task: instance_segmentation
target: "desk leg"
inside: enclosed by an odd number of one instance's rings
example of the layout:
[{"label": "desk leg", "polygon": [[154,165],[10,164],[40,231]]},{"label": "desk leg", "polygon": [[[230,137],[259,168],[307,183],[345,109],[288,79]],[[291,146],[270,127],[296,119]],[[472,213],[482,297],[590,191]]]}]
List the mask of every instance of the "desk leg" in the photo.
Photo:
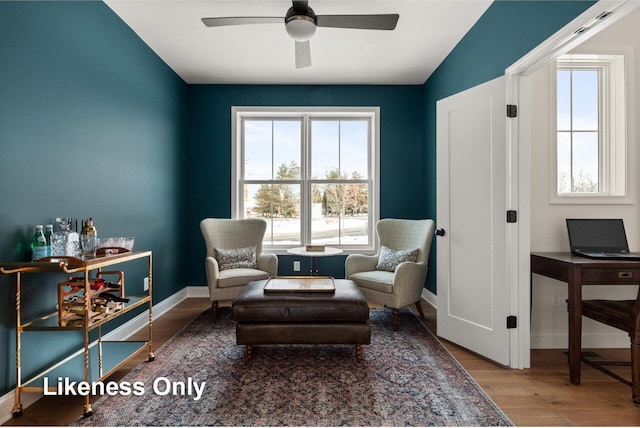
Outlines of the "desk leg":
[{"label": "desk leg", "polygon": [[582,310],[581,306],[582,296],[582,271],[580,267],[574,267],[569,271],[568,290],[568,329],[569,341],[568,348],[569,360],[570,380],[571,384],[579,385],[581,376],[581,342]]}]

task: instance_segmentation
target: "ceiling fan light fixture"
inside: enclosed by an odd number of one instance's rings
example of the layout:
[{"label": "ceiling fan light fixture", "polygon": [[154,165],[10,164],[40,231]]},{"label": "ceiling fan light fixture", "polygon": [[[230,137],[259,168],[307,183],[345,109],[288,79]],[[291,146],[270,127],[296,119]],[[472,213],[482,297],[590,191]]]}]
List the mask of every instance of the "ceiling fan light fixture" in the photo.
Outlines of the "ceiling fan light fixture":
[{"label": "ceiling fan light fixture", "polygon": [[285,25],[287,33],[295,40],[301,42],[309,40],[316,32],[316,25],[315,20],[311,17],[303,15],[294,15],[286,19]]},{"label": "ceiling fan light fixture", "polygon": [[[285,28],[289,36],[295,40],[295,60],[296,68],[311,67],[310,40],[314,35],[317,27],[374,30],[394,30],[399,18],[399,14],[363,14],[341,15],[316,15],[313,9],[309,6],[309,0],[291,0],[292,5],[287,11],[284,20]],[[208,27],[215,27],[252,24],[283,24],[283,17],[242,16],[240,17],[222,17],[202,18],[202,22]]]}]

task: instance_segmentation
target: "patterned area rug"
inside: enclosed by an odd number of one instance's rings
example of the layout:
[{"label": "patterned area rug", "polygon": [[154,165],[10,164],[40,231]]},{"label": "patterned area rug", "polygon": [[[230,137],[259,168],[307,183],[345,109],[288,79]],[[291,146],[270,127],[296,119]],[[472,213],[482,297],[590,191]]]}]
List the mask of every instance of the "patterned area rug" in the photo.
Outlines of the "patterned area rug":
[{"label": "patterned area rug", "polygon": [[[332,345],[307,345],[255,346],[252,361],[247,362],[244,347],[235,345],[235,323],[229,318],[229,309],[221,308],[217,323],[212,323],[210,310],[203,313],[157,351],[155,361],[142,363],[120,381],[143,386],[144,395],[104,395],[93,404],[94,415],[74,422],[74,426],[511,426],[511,422],[418,318],[407,310],[400,311],[398,331],[391,330],[391,310],[371,310],[372,344],[364,346],[362,362],[356,362],[354,346]],[[186,386],[183,391],[168,392],[167,381]],[[198,400],[197,388],[203,381],[204,385]]]}]

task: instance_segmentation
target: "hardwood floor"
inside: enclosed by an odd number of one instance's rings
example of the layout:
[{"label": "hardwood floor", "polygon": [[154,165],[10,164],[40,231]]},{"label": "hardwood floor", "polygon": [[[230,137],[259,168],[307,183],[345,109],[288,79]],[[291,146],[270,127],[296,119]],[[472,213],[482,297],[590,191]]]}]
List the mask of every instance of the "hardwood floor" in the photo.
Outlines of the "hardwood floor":
[{"label": "hardwood floor", "polygon": [[[451,343],[442,341],[447,348],[493,400],[517,426],[640,426],[640,407],[633,406],[630,387],[586,365],[582,369],[582,385],[576,386],[569,384],[567,360],[562,350],[532,350],[532,368],[524,370],[515,370],[501,367]],[[3,425],[12,426],[22,425],[33,426],[68,425],[82,414],[82,399],[45,397],[25,409],[21,417],[11,419]],[[207,298],[191,298],[182,302],[168,313],[154,320],[154,349],[158,348],[201,312],[210,305]],[[124,366],[111,378],[117,380],[146,358],[144,351]],[[425,323],[432,331],[436,329],[436,311],[425,302]],[[605,357],[618,359],[629,358],[628,350],[599,350],[594,351]],[[621,368],[620,375],[630,378],[630,368]]]},{"label": "hardwood floor", "polygon": [[[523,370],[505,368],[478,356],[456,345],[441,339],[446,347],[484,390],[512,421],[516,426],[640,426],[640,407],[636,407],[631,398],[631,388],[623,383],[585,364],[582,365],[581,385],[570,385],[567,358],[563,350],[533,350],[531,356],[531,368]],[[630,353],[628,349],[605,350],[599,349],[593,351],[606,358],[618,361],[630,361]],[[429,308],[425,312],[427,326],[433,331],[435,327],[436,312],[431,306],[425,305]],[[630,367],[621,367],[617,374],[630,380],[631,376]]]}]

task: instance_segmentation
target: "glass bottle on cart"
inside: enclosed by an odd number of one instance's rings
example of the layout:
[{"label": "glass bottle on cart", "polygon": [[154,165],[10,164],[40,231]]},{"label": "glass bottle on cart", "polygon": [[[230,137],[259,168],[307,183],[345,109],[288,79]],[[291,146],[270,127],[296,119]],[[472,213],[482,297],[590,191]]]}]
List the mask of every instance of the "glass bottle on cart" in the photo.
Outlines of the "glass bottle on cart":
[{"label": "glass bottle on cart", "polygon": [[31,243],[32,261],[36,261],[49,256],[51,249],[47,244],[43,229],[43,225],[36,225],[34,234],[32,238]]},{"label": "glass bottle on cart", "polygon": [[79,234],[70,230],[72,219],[67,217],[63,217],[55,219],[59,226],[60,230],[52,235],[52,256],[67,256],[78,257],[80,254]]}]

